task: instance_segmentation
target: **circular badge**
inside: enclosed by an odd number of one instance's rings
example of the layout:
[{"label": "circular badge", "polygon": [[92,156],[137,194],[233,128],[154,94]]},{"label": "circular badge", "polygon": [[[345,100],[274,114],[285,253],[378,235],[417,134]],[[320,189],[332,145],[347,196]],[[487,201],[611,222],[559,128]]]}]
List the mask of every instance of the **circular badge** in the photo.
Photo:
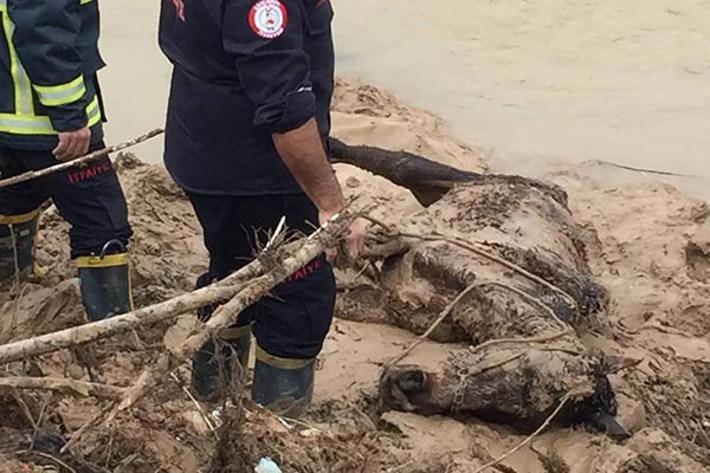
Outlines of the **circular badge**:
[{"label": "circular badge", "polygon": [[254,32],[261,37],[271,39],[279,37],[285,30],[288,20],[288,13],[285,6],[278,0],[259,0],[252,8],[250,12],[249,21],[251,27]]}]

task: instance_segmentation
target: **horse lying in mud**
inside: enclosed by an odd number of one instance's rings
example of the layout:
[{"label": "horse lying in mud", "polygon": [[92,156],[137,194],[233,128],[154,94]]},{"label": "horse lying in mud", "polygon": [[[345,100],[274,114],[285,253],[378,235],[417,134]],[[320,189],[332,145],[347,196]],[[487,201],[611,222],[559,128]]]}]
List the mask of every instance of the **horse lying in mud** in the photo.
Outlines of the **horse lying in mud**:
[{"label": "horse lying in mud", "polygon": [[622,440],[629,435],[616,420],[617,404],[608,376],[620,367],[602,354],[592,353],[575,334],[575,327],[603,324],[608,294],[591,276],[581,233],[568,208],[566,194],[560,187],[518,176],[484,175],[457,170],[404,152],[392,152],[370,147],[352,147],[333,139],[330,150],[334,161],[350,164],[386,178],[412,192],[425,209],[403,219],[393,234],[379,234],[379,243],[397,239],[397,244],[381,244],[373,254],[380,262],[380,281],[385,293],[381,299],[387,322],[420,334],[432,325],[444,308],[451,306],[448,316],[429,336],[438,342],[465,343],[472,347],[455,349],[448,360],[435,370],[414,366],[388,366],[381,377],[380,398],[386,408],[423,414],[472,415],[482,420],[508,424],[526,433],[535,430],[557,409],[556,421],[566,424],[582,424]]}]

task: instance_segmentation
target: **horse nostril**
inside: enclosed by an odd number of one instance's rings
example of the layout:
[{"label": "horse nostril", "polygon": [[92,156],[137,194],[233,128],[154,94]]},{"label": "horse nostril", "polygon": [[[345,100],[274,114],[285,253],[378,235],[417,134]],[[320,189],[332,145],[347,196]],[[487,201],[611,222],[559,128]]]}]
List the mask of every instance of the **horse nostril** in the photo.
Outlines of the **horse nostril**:
[{"label": "horse nostril", "polygon": [[420,393],[425,391],[426,387],[426,377],[424,373],[420,371],[411,371],[404,374],[400,379],[398,383],[403,392],[408,393]]}]

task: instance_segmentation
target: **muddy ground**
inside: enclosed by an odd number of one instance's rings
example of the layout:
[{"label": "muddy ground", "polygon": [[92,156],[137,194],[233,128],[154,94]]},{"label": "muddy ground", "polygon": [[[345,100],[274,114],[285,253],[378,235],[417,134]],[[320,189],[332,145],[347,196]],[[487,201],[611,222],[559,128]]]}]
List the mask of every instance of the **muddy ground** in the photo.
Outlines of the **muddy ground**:
[{"label": "muddy ground", "polygon": [[[590,265],[596,278],[611,292],[610,331],[586,333],[585,344],[638,360],[638,366],[612,379],[620,398],[622,421],[634,431],[634,437],[623,445],[581,430],[551,429],[490,471],[527,473],[552,472],[694,473],[710,469],[710,207],[669,186],[652,182],[612,186],[598,181],[584,166],[559,170],[547,177],[569,191],[572,213],[583,227]],[[341,289],[337,318],[320,359],[313,410],[301,422],[284,422],[248,404],[227,409],[219,419],[227,428],[220,443],[184,390],[190,377],[187,365],[111,427],[92,430],[72,448],[76,456],[115,472],[250,471],[261,456],[270,456],[287,472],[473,472],[486,462],[507,452],[524,438],[505,428],[469,419],[429,418],[377,410],[376,383],[382,366],[415,338],[410,332],[366,321],[380,319],[379,315],[358,312],[358,304],[348,304],[349,289]],[[188,202],[161,168],[144,164],[134,157],[124,156],[116,162],[127,196],[135,231],[132,272],[136,305],[145,306],[188,291],[207,263],[197,223]],[[435,117],[396,103],[390,96],[369,86],[340,82],[334,108],[335,135],[345,141],[406,150],[462,168],[480,171],[486,168],[484,155],[448,137]],[[72,326],[84,321],[67,245],[67,227],[52,207],[42,217],[38,259],[47,272],[40,281],[7,288],[0,295],[3,304],[0,336],[3,342]],[[172,328],[166,323],[141,332],[99,342],[85,349],[60,352],[26,363],[6,366],[7,372],[63,376],[129,386],[145,365],[195,323],[188,313]],[[106,404],[93,399],[33,392],[7,393],[0,411],[3,428],[33,430],[33,424],[57,426],[68,437]],[[338,166],[338,174],[348,192],[362,194],[378,204],[374,214],[391,223],[420,207],[408,192],[347,166]],[[453,346],[426,341],[404,361],[426,365],[444,360]],[[19,457],[1,442],[5,471],[44,471],[33,465],[55,463],[52,459]]]}]

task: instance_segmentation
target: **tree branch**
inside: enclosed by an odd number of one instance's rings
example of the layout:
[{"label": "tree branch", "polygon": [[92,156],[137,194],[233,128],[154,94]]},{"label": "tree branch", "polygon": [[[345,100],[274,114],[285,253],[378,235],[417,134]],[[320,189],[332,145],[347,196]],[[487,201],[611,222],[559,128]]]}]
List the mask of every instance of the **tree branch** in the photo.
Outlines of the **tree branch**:
[{"label": "tree branch", "polygon": [[[346,210],[337,214],[307,238],[298,242],[300,247],[291,255],[285,254],[284,248],[275,248],[264,252],[259,258],[269,266],[266,273],[249,282],[228,302],[217,309],[211,318],[183,341],[174,351],[162,354],[155,365],[146,367],[132,387],[127,390],[121,401],[106,417],[105,423],[109,423],[120,413],[130,408],[181,363],[195,354],[209,338],[236,322],[239,313],[260,299],[273,288],[299,269],[323,253],[325,249],[334,245],[337,239],[346,233],[350,226],[344,224],[353,217]],[[75,442],[87,430],[81,430],[76,433],[64,447],[65,449]],[[97,425],[106,412],[102,413],[86,425]]]},{"label": "tree branch", "polygon": [[116,400],[120,399],[125,395],[126,389],[114,386],[108,385],[61,378],[35,377],[0,377],[0,388],[30,390],[28,389],[54,391],[82,396]]},{"label": "tree branch", "polygon": [[105,156],[134,146],[141,143],[149,140],[163,133],[163,129],[157,128],[143,135],[126,142],[95,151],[79,158],[42,169],[31,171],[15,176],[6,179],[0,180],[0,188],[11,186],[49,175],[80,165],[95,161]]}]

